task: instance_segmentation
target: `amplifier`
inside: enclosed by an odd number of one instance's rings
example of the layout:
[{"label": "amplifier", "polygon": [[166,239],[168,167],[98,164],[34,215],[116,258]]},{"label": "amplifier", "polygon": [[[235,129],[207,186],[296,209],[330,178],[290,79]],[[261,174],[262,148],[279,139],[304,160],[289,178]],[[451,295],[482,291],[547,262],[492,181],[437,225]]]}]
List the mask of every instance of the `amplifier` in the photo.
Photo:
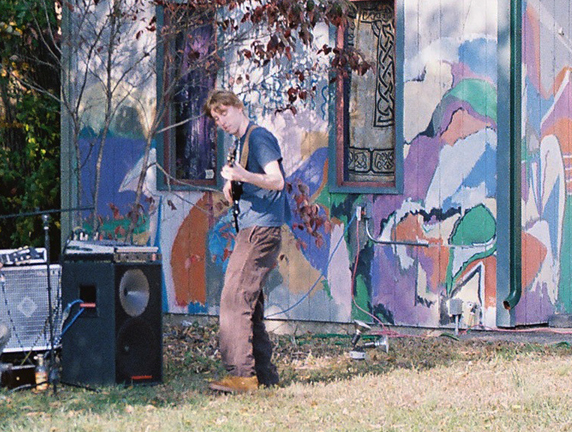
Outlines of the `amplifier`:
[{"label": "amplifier", "polygon": [[158,252],[158,247],[147,246],[129,245],[112,241],[83,241],[73,240],[66,243],[64,250],[64,261],[72,262],[73,261],[105,261],[119,263],[146,263],[157,262],[161,260],[161,256]]},{"label": "amplifier", "polygon": [[[0,272],[0,319],[10,327],[12,336],[4,350],[5,353],[12,352],[26,352],[34,350],[45,350],[50,348],[49,309],[48,292],[47,265],[31,265],[25,266],[4,267]],[[61,266],[53,263],[50,267],[50,276],[51,298],[52,307],[55,309],[61,296]],[[61,319],[61,315],[54,317],[54,329],[59,329]],[[56,337],[58,332],[54,331]]]},{"label": "amplifier", "polygon": [[47,259],[46,249],[44,248],[23,247],[18,249],[0,249],[0,262],[4,267],[16,265],[25,265],[42,264],[46,263]]}]

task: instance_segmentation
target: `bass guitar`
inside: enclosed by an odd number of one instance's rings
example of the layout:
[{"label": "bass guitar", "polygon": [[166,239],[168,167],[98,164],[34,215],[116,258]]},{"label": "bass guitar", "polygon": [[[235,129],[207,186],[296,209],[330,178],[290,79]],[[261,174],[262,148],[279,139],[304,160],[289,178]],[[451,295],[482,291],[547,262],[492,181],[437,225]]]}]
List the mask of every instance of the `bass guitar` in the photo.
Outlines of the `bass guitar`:
[{"label": "bass guitar", "polygon": [[[232,203],[233,207],[232,211],[235,229],[237,233],[239,232],[238,217],[240,213],[239,202],[241,196],[243,191],[243,187],[242,182],[230,181],[231,187],[231,191]],[[233,166],[236,160],[238,147],[235,144],[230,150],[227,156],[227,164],[231,167]]]}]

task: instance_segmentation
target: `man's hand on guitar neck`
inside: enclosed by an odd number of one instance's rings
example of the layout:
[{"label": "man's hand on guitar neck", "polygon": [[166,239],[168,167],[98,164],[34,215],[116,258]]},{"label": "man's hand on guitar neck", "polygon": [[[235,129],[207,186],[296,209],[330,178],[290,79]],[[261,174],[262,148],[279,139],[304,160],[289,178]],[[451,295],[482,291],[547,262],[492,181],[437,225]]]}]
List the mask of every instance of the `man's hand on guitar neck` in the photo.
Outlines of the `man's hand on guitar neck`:
[{"label": "man's hand on guitar neck", "polygon": [[242,182],[247,181],[246,179],[248,175],[248,171],[235,161],[231,164],[224,165],[221,171],[221,176],[227,180],[232,181]]}]

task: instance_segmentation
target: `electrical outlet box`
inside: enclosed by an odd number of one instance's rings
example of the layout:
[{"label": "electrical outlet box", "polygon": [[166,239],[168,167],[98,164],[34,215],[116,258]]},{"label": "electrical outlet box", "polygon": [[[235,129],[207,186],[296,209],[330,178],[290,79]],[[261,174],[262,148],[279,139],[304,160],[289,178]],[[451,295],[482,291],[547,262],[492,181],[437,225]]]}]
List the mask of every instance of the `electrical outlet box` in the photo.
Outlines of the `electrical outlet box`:
[{"label": "electrical outlet box", "polygon": [[448,311],[450,316],[462,315],[463,309],[462,311],[463,301],[460,299],[450,299],[448,302]]}]

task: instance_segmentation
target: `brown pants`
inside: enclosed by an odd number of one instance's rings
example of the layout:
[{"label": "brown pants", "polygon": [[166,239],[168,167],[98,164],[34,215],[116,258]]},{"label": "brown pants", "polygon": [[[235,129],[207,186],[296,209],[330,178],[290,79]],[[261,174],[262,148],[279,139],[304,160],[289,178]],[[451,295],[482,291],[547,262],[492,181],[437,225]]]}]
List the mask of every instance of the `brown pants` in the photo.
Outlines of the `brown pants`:
[{"label": "brown pants", "polygon": [[244,377],[257,376],[260,384],[272,385],[278,382],[276,367],[271,363],[272,345],[263,323],[264,313],[264,297],[262,289],[269,271],[275,266],[281,243],[281,227],[260,227],[256,226],[241,230],[237,235],[234,248],[229,261],[225,277],[225,283],[222,291],[220,307],[220,324],[219,343],[223,362],[227,370],[231,375]]}]

